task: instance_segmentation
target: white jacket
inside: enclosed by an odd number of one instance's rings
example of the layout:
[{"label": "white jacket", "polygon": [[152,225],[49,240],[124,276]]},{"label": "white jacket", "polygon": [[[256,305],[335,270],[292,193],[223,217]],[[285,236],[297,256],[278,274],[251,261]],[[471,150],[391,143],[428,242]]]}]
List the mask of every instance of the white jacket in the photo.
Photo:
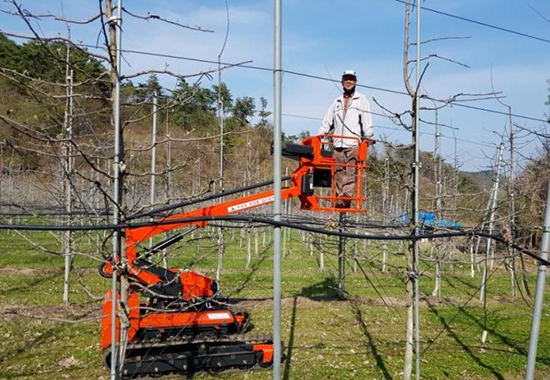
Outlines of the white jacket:
[{"label": "white jacket", "polygon": [[[318,134],[328,134],[361,138],[363,137],[372,138],[373,134],[373,128],[369,101],[365,96],[356,90],[349,104],[345,119],[344,118],[343,108],[344,100],[343,95],[337,97],[328,110],[323,121]],[[334,146],[337,148],[347,148],[356,146],[358,144],[357,140],[337,138],[334,138]]]}]

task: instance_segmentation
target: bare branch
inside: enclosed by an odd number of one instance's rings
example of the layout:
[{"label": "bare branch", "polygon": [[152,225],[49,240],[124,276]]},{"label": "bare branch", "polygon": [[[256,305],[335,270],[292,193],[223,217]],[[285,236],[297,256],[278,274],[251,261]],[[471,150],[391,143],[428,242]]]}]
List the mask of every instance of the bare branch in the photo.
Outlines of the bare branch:
[{"label": "bare branch", "polygon": [[388,148],[390,148],[394,150],[408,150],[413,148],[414,146],[414,144],[395,144],[385,140],[379,140],[381,139],[377,140],[377,143],[381,143]]},{"label": "bare branch", "polygon": [[[0,119],[10,126],[26,136],[45,142],[56,142],[69,141],[60,139],[57,140],[53,139],[45,134],[28,127],[12,119],[0,114]],[[37,134],[43,135],[38,137]]]},{"label": "bare branch", "polygon": [[417,98],[417,94],[419,93],[420,86],[422,85],[422,81],[425,74],[426,73],[429,66],[429,62],[428,62],[422,71],[422,72],[418,81],[415,91],[415,96],[413,97]]},{"label": "bare branch", "polygon": [[401,113],[396,113],[391,111],[382,105],[373,97],[373,101],[385,112],[389,115],[384,115],[392,120],[396,125],[399,125],[405,129],[409,131],[412,131],[411,127],[404,123],[402,119],[401,119],[403,115],[409,114],[410,116],[410,111],[405,111]]},{"label": "bare branch", "polygon": [[168,70],[147,70],[136,73],[123,76],[123,79],[130,79],[146,75],[157,74],[163,74],[171,76],[179,79],[183,79],[195,77],[207,76],[212,73],[227,69],[227,68],[236,67],[253,62],[250,60],[234,64],[228,64],[216,69],[211,69],[206,71],[202,71],[197,73],[184,75],[174,73]]},{"label": "bare branch", "polygon": [[[459,130],[460,129],[455,127],[439,122],[434,122],[430,121],[420,118],[420,121],[425,124],[432,125],[437,125],[451,129],[455,130]],[[422,110],[426,108],[421,107],[421,111]]]},{"label": "bare branch", "polygon": [[[23,16],[18,13],[2,9],[0,9],[0,12],[5,14],[17,16],[25,18],[37,19],[39,20],[43,18],[51,18],[55,20],[55,21],[59,21],[71,24],[80,24],[82,25],[91,23],[100,18],[102,16],[99,13],[86,20],[75,20],[69,19],[52,14],[51,13],[38,15],[30,13],[28,10],[24,10]],[[11,0],[7,2],[12,2]]]},{"label": "bare branch", "polygon": [[55,95],[47,93],[37,88],[22,82],[13,77],[6,74],[0,71],[0,76],[1,76],[22,86],[28,89],[46,97],[53,99],[66,99],[71,98],[75,99],[78,98],[87,99],[104,100],[106,97],[98,95],[93,95],[75,94],[67,96],[68,95]]},{"label": "bare branch", "polygon": [[[0,73],[10,73],[32,81],[37,83],[42,84],[64,88],[71,86],[64,82],[52,82],[43,80],[43,79],[32,77],[25,71],[23,73],[16,70],[3,67],[0,67]],[[85,81],[73,83],[72,86],[77,87],[84,86],[92,83],[99,82],[110,83],[100,78],[107,75],[107,72],[101,74],[99,77],[86,79]],[[21,83],[20,81],[12,77],[8,79]]]},{"label": "bare branch", "polygon": [[550,134],[548,134],[540,132],[530,129],[523,127],[516,123],[513,124],[513,125],[518,128],[536,136],[546,139],[548,139],[550,138]]},{"label": "bare branch", "polygon": [[[495,99],[496,96],[503,92],[494,92],[490,93],[475,94],[463,93],[459,93],[454,95],[449,98],[445,99],[440,99],[429,96],[424,94],[419,97],[430,100],[438,102],[443,104],[442,106],[426,107],[425,109],[429,110],[433,110],[440,109],[454,102],[464,102],[484,100]],[[464,96],[472,98],[464,99],[459,99]]]},{"label": "bare branch", "polygon": [[[98,59],[109,62],[109,58],[105,56],[94,53],[84,49],[70,40],[66,38],[58,36],[59,37],[42,37],[35,35],[34,37],[30,36],[7,32],[0,29],[0,34],[2,34],[11,37],[37,41],[41,42],[43,46],[47,49],[58,62],[66,63],[65,59],[54,55],[48,47],[47,44],[51,42],[62,42],[69,43],[72,47],[89,55]],[[72,68],[87,75],[87,73],[83,71],[76,67],[72,66]]]},{"label": "bare branch", "polygon": [[[431,54],[427,56],[422,58],[421,57],[421,61],[425,61],[431,58],[435,58],[443,60],[462,66],[466,68],[472,68],[466,64],[441,56],[440,56],[437,54]],[[407,63],[411,63],[415,61],[410,61]]]},{"label": "bare branch", "polygon": [[133,13],[129,11],[124,7],[122,7],[122,10],[129,15],[136,18],[148,21],[151,20],[157,20],[165,22],[179,27],[196,31],[212,33],[214,32],[213,30],[205,29],[199,26],[191,26],[187,24],[183,24],[176,21],[172,21],[157,15],[153,15],[149,13],[145,16],[138,15]]},{"label": "bare branch", "polygon": [[[110,48],[109,39],[107,35],[106,27],[110,21],[108,21],[112,16],[111,12],[112,12],[111,8],[107,2],[106,7],[106,12],[104,13],[102,7],[101,9],[102,4],[102,0],[98,2],[99,7],[99,11],[101,16],[101,33],[104,39],[104,45],[106,50],[109,55],[108,63],[114,62],[114,57],[113,52]],[[108,19],[106,20],[104,19],[104,15]],[[99,34],[97,40],[97,42],[99,41]]]},{"label": "bare branch", "polygon": [[410,96],[415,96],[415,93],[411,86],[409,82],[408,69],[408,54],[410,43],[409,45],[410,15],[410,5],[408,0],[407,0],[405,6],[405,21],[404,40],[404,44],[403,67],[403,77],[406,89]]},{"label": "bare branch", "polygon": [[[446,40],[453,40],[468,39],[473,37],[471,36],[451,36],[447,37],[442,37],[429,39],[421,42],[421,45],[433,42],[441,41]],[[413,42],[409,45],[414,46],[415,46],[417,42]]]}]

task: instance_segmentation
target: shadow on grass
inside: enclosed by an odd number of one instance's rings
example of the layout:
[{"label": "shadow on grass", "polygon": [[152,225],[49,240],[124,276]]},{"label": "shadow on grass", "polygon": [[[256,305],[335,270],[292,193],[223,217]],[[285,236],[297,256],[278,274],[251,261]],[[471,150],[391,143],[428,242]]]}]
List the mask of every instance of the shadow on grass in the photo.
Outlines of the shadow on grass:
[{"label": "shadow on grass", "polygon": [[327,276],[324,280],[320,282],[307,287],[302,288],[301,292],[297,295],[308,298],[312,300],[338,300],[338,287],[336,277],[332,276]]},{"label": "shadow on grass", "polygon": [[354,312],[356,321],[357,321],[367,341],[367,346],[370,351],[376,362],[376,366],[379,368],[383,375],[385,380],[393,380],[393,379],[388,370],[381,355],[378,352],[377,348],[375,344],[372,336],[368,329],[368,328],[364,321],[362,313],[355,300],[351,300],[350,304]]},{"label": "shadow on grass", "polygon": [[35,276],[31,279],[23,286],[14,286],[4,289],[0,291],[0,295],[4,295],[9,294],[16,292],[25,293],[29,293],[29,291],[33,289],[37,289],[40,284],[48,282],[54,279],[59,277],[59,273],[56,273],[43,276]]},{"label": "shadow on grass", "polygon": [[291,364],[293,351],[294,341],[294,336],[296,319],[297,305],[297,296],[293,296],[293,305],[291,319],[289,338],[286,355],[284,371],[283,380],[289,380],[290,376],[291,368]]},{"label": "shadow on grass", "polygon": [[[63,328],[59,326],[50,328],[43,333],[38,336],[35,336],[29,339],[23,338],[17,342],[21,343],[18,346],[14,344],[10,344],[10,348],[4,352],[0,353],[0,368],[7,368],[10,364],[10,359],[28,351],[32,347],[37,347],[43,345],[51,344],[55,339],[63,330]],[[0,376],[8,375],[8,372],[4,373],[0,370]],[[32,373],[27,375],[32,375],[36,373]],[[37,367],[37,371],[41,368]]]},{"label": "shadow on grass", "polygon": [[452,282],[451,283],[451,278],[466,286],[469,290],[473,291],[473,293],[467,292],[466,294],[470,295],[468,296],[472,296],[475,294],[479,291],[479,287],[470,283],[463,279],[458,276],[442,276],[443,280],[451,287],[454,289],[458,289],[456,285]]},{"label": "shadow on grass", "polygon": [[[484,324],[473,315],[468,312],[464,307],[459,307],[460,312],[469,318],[477,325],[482,329],[487,329],[488,333],[496,337],[504,344],[512,349],[518,354],[527,357],[528,356],[528,352],[525,348],[521,346],[511,338],[503,334],[488,326],[484,326]],[[550,357],[537,357],[536,361],[540,363],[545,365],[550,366]]]},{"label": "shadow on grass", "polygon": [[432,304],[428,303],[429,310],[436,316],[443,326],[446,332],[462,347],[463,351],[467,353],[478,365],[490,371],[497,379],[501,380],[505,380],[502,374],[498,372],[495,368],[485,363],[472,351],[468,345],[463,342],[460,338],[452,329],[449,324],[444,317],[440,315],[437,309]]},{"label": "shadow on grass", "polygon": [[244,289],[245,289],[248,284],[252,279],[256,273],[259,269],[261,265],[265,260],[268,257],[265,250],[264,250],[260,259],[254,262],[251,267],[250,270],[240,285],[237,286],[228,296],[228,297],[232,297],[238,294]]}]

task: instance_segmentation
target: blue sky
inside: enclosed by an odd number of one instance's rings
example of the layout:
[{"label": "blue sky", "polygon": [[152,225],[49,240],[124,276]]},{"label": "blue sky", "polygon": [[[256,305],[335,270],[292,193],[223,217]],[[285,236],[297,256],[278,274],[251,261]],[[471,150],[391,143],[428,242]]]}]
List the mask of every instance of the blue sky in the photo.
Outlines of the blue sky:
[{"label": "blue sky", "polygon": [[[343,2],[313,0],[283,1],[283,69],[339,79],[342,70],[356,69],[361,84],[400,91],[404,91],[402,71],[404,5],[394,0],[350,0]],[[544,105],[548,93],[546,80],[550,77],[550,44],[423,11],[422,16],[422,40],[444,37],[471,37],[467,39],[437,41],[422,46],[422,55],[436,54],[466,64],[469,68],[441,60],[431,59],[423,81],[423,90],[433,97],[444,99],[459,93],[484,93],[502,90],[502,101],[511,106],[513,113],[544,119],[549,107]],[[227,19],[224,0],[142,1],[124,1],[124,7],[138,14],[151,13],[192,25],[214,30],[214,33],[201,33],[154,21],[142,21],[125,16],[122,48],[216,60],[224,40]],[[229,62],[253,61],[253,65],[273,67],[273,2],[260,0],[229,0],[230,32],[222,60]],[[550,20],[550,7],[547,0],[485,0],[481,1],[441,0],[426,0],[423,6],[530,34],[550,40],[550,23],[537,14],[533,8]],[[507,121],[506,116],[455,107],[439,110],[439,121],[456,129],[458,156],[463,170],[474,171],[488,167]],[[283,117],[283,130],[288,134],[296,134],[303,130],[315,133],[328,106],[339,93],[339,87],[329,82],[285,74],[283,81]],[[266,97],[272,106],[272,73],[233,67],[222,74],[235,96]],[[125,73],[166,67],[181,74],[190,74],[216,66],[174,59],[125,54]],[[21,0],[23,7],[33,12],[61,14],[61,8],[68,18],[86,18],[97,13],[98,0],[47,1]],[[375,136],[406,144],[410,139],[410,134],[399,129],[386,118],[374,116]],[[410,99],[405,96],[367,89],[360,90],[393,111],[401,112],[410,107]],[[72,27],[73,38],[94,45],[98,39],[99,24]],[[0,24],[3,31],[30,34],[22,21],[0,13]],[[65,25],[46,20],[33,22],[44,35],[66,34]],[[443,128],[442,150],[449,163],[454,157],[453,129]],[[433,125],[423,124],[421,128],[421,149],[433,151]],[[523,155],[535,154],[538,142],[528,143],[531,137],[518,141]],[[506,112],[506,108],[493,99],[469,104]],[[531,129],[543,127],[543,123],[515,118],[514,122]],[[428,121],[435,119],[434,113],[426,111],[421,116]],[[167,88],[174,85],[174,79],[166,78],[161,81]],[[203,85],[217,84],[217,75],[212,82],[204,80]],[[3,3],[1,9],[9,9],[9,4]],[[374,112],[381,111],[372,103]]]}]

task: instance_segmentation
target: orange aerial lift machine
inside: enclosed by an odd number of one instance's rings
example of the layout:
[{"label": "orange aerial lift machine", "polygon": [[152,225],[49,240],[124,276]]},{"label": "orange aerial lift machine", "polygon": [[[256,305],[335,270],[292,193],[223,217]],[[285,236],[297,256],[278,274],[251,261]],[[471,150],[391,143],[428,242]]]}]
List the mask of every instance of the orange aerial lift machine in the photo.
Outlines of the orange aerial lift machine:
[{"label": "orange aerial lift machine", "polygon": [[[121,377],[128,378],[174,374],[189,375],[200,371],[217,372],[236,369],[269,368],[273,361],[273,343],[270,336],[247,334],[250,318],[249,313],[235,311],[219,298],[219,284],[214,280],[192,270],[166,269],[158,266],[150,259],[151,255],[182,239],[181,233],[167,238],[151,248],[145,247],[143,243],[157,235],[192,225],[205,228],[209,219],[238,213],[274,202],[273,189],[247,196],[162,218],[147,226],[129,227],[124,230],[126,259],[122,263],[119,257],[116,266],[118,273],[128,278],[130,284],[125,314],[117,311],[116,321],[112,319],[112,295],[111,290],[104,296],[101,345],[106,354],[106,365],[110,366],[111,345],[115,343],[122,352]],[[284,156],[299,160],[299,165],[290,178],[291,186],[282,189],[282,199],[299,197],[302,209],[314,211],[335,212],[365,212],[363,190],[368,149],[375,141],[358,139],[357,164],[349,165],[335,163],[327,138],[348,138],[340,136],[313,136],[302,140],[302,144],[286,144],[282,152]],[[354,196],[349,197],[336,197],[334,182],[335,172],[346,166],[351,167],[356,175]],[[111,260],[101,265],[100,275],[111,278],[116,264]],[[118,340],[122,317],[129,328],[123,344]],[[335,208],[336,203],[339,199],[352,202],[348,208]],[[117,330],[117,342],[112,342],[111,333],[113,322]]]}]

